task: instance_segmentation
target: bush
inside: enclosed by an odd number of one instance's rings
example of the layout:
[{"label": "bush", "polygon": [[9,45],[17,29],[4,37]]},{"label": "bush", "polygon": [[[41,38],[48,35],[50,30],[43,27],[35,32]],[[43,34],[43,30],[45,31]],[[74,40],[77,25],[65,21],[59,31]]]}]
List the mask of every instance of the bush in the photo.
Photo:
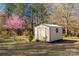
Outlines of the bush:
[{"label": "bush", "polygon": [[29,41],[30,43],[33,39],[33,35],[31,33],[29,36]]},{"label": "bush", "polygon": [[64,34],[63,35],[64,37],[68,37],[68,35]]}]

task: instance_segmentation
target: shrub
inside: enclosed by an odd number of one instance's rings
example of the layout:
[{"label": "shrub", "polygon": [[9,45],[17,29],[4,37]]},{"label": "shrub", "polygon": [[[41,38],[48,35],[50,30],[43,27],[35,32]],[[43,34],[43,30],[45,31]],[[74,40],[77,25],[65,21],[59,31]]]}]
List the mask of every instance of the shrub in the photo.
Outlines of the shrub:
[{"label": "shrub", "polygon": [[68,37],[68,35],[67,34],[63,34],[64,37]]},{"label": "shrub", "polygon": [[33,39],[33,35],[31,34],[29,34],[29,41],[30,43]]}]

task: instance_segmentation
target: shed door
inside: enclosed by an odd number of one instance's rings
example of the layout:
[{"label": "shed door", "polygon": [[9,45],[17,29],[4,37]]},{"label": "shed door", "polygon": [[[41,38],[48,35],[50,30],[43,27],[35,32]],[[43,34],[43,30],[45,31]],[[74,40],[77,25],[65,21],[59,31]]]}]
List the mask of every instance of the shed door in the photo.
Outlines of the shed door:
[{"label": "shed door", "polygon": [[44,28],[39,28],[38,31],[38,36],[39,40],[44,41],[46,38],[46,29]]}]

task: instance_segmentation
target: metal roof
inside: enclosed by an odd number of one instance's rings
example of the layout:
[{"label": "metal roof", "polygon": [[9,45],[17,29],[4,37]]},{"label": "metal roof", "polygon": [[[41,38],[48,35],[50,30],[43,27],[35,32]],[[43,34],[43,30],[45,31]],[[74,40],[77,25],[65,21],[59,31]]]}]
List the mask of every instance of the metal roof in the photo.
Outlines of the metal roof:
[{"label": "metal roof", "polygon": [[60,27],[62,26],[51,24],[44,24],[45,26],[54,27]]},{"label": "metal roof", "polygon": [[62,26],[51,24],[42,24],[35,27],[38,27],[42,25],[49,27],[62,27]]}]

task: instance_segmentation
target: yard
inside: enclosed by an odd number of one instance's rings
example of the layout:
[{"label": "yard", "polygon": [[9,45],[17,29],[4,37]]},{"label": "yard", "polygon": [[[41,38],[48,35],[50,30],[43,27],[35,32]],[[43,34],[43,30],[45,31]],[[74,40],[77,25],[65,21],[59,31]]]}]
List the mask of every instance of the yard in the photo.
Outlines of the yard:
[{"label": "yard", "polygon": [[29,43],[20,41],[14,41],[4,42],[0,43],[0,55],[11,56],[47,56],[45,55],[50,56],[66,56],[79,55],[79,40],[78,39],[76,40],[77,39],[73,40],[65,40],[67,39],[63,40],[57,41],[51,43],[39,42],[33,42]]},{"label": "yard", "polygon": [[[4,3],[0,4],[0,55],[13,55],[18,56],[18,55],[22,56],[21,55],[25,56],[29,55],[29,56],[33,55],[33,56],[37,55],[39,56],[43,55],[47,56],[45,55],[54,56],[64,55],[62,56],[68,55],[66,56],[75,55],[79,55],[79,20],[78,20],[79,18],[74,17],[72,16],[76,16],[71,12],[71,11],[75,9],[76,8],[70,8],[75,5],[73,4],[66,4],[68,3],[60,4],[56,4],[59,6],[57,6],[51,5],[50,9],[48,6],[50,4],[46,3],[48,4],[41,4],[43,3],[38,4],[34,4],[30,3],[29,4],[25,3],[20,4],[18,3],[19,4],[13,3],[12,4],[6,3],[2,4]],[[56,41],[53,40],[58,40],[56,39],[64,39],[62,40]],[[37,39],[39,41],[44,41],[42,42],[36,42]],[[79,15],[76,14],[78,13],[75,13],[77,17],[78,15],[79,17]],[[5,5],[5,8],[3,8],[4,6],[2,5]],[[72,37],[67,37],[69,36],[74,36]],[[62,36],[64,37],[66,38],[62,38]],[[50,42],[51,41],[53,41],[55,42]],[[34,40],[35,38],[36,40]],[[49,41],[50,43],[48,43]],[[52,7],[53,6],[53,9]]]}]

